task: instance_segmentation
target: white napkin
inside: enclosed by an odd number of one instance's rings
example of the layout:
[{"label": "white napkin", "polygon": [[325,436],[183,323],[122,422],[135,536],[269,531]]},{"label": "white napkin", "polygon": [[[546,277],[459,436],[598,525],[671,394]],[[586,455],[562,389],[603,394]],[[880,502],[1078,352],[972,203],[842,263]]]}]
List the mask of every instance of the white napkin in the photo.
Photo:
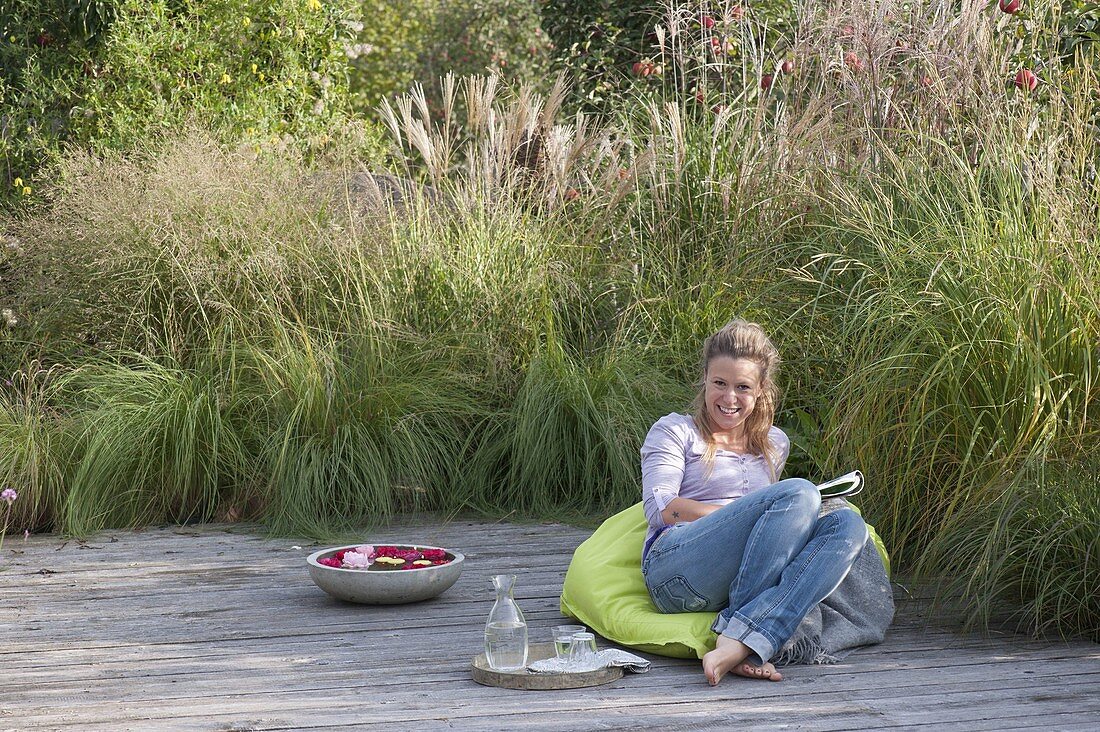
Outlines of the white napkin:
[{"label": "white napkin", "polygon": [[584,662],[554,657],[533,662],[526,667],[531,673],[549,674],[572,673],[588,672],[607,667],[621,667],[632,673],[646,673],[650,668],[650,662],[640,656],[618,649],[605,649],[596,653],[592,658]]}]

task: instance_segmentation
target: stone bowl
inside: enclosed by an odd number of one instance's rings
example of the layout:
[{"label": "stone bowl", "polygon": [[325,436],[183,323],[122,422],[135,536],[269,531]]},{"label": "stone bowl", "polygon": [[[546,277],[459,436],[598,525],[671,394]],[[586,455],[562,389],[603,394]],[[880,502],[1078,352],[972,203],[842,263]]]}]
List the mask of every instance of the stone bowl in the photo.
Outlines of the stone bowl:
[{"label": "stone bowl", "polygon": [[[342,549],[353,549],[353,545],[323,549],[313,553],[307,559],[311,579],[324,591],[335,598],[350,602],[366,604],[399,604],[417,602],[435,597],[451,587],[457,580],[463,570],[464,554],[445,549],[454,559],[446,564],[407,569],[379,571],[335,568],[320,564],[317,560],[330,557]],[[397,544],[403,548],[428,549],[443,549],[427,545]]]}]

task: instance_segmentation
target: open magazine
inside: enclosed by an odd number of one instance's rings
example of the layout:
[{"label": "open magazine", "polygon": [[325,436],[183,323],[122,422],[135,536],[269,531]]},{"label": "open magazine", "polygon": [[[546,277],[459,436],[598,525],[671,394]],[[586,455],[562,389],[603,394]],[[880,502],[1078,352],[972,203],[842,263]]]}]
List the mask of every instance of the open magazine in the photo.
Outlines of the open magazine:
[{"label": "open magazine", "polygon": [[853,496],[862,490],[864,483],[864,478],[860,470],[855,470],[825,482],[817,485],[823,499],[836,498]]}]

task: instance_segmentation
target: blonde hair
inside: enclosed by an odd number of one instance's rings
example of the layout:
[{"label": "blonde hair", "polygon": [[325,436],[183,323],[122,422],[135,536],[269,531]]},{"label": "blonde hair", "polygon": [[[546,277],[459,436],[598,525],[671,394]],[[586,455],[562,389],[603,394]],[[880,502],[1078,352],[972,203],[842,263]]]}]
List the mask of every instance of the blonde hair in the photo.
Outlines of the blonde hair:
[{"label": "blonde hair", "polygon": [[769,438],[779,399],[779,392],[775,378],[781,361],[778,351],[760,325],[735,318],[705,340],[703,348],[701,367],[702,377],[698,385],[698,391],[692,405],[694,422],[708,444],[703,456],[708,467],[712,466],[717,449],[713,426],[706,407],[706,374],[710,363],[714,358],[724,356],[735,359],[746,359],[756,364],[760,371],[760,383],[755,406],[745,423],[747,446],[750,452],[764,457],[769,466],[773,481],[777,479],[775,448]]}]

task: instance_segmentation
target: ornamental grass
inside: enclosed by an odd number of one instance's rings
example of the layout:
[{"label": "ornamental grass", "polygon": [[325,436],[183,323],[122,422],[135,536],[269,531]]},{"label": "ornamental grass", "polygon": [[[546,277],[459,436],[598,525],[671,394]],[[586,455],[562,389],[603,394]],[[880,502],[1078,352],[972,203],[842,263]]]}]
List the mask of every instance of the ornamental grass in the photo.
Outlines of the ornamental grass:
[{"label": "ornamental grass", "polygon": [[328,536],[414,510],[597,522],[639,499],[638,449],[651,422],[690,404],[702,339],[735,315],[761,322],[781,347],[784,394],[778,421],[794,441],[787,474],[823,479],[859,467],[869,479],[859,504],[889,546],[896,570],[935,579],[977,624],[1010,617],[1030,631],[1096,636],[1100,615],[1087,588],[1097,577],[1095,472],[1087,461],[1100,445],[1096,421],[1100,332],[1100,193],[1091,66],[1061,76],[1052,63],[1038,92],[1012,86],[1012,50],[999,18],[971,2],[956,16],[920,3],[848,2],[807,6],[786,46],[776,50],[751,15],[737,20],[737,54],[712,52],[714,32],[731,33],[732,14],[712,33],[687,12],[669,11],[650,59],[663,67],[651,90],[604,117],[561,114],[561,87],[545,96],[489,78],[445,79],[434,116],[419,89],[382,109],[393,139],[387,170],[406,184],[401,196],[368,194],[344,169],[314,170],[292,157],[225,149],[198,132],[111,159],[72,154],[40,209],[3,223],[8,238],[0,271],[12,285],[2,298],[18,325],[1,327],[0,360],[12,383],[0,389],[0,485],[18,488],[11,526],[79,533],[159,521],[258,520],[273,531]]}]

